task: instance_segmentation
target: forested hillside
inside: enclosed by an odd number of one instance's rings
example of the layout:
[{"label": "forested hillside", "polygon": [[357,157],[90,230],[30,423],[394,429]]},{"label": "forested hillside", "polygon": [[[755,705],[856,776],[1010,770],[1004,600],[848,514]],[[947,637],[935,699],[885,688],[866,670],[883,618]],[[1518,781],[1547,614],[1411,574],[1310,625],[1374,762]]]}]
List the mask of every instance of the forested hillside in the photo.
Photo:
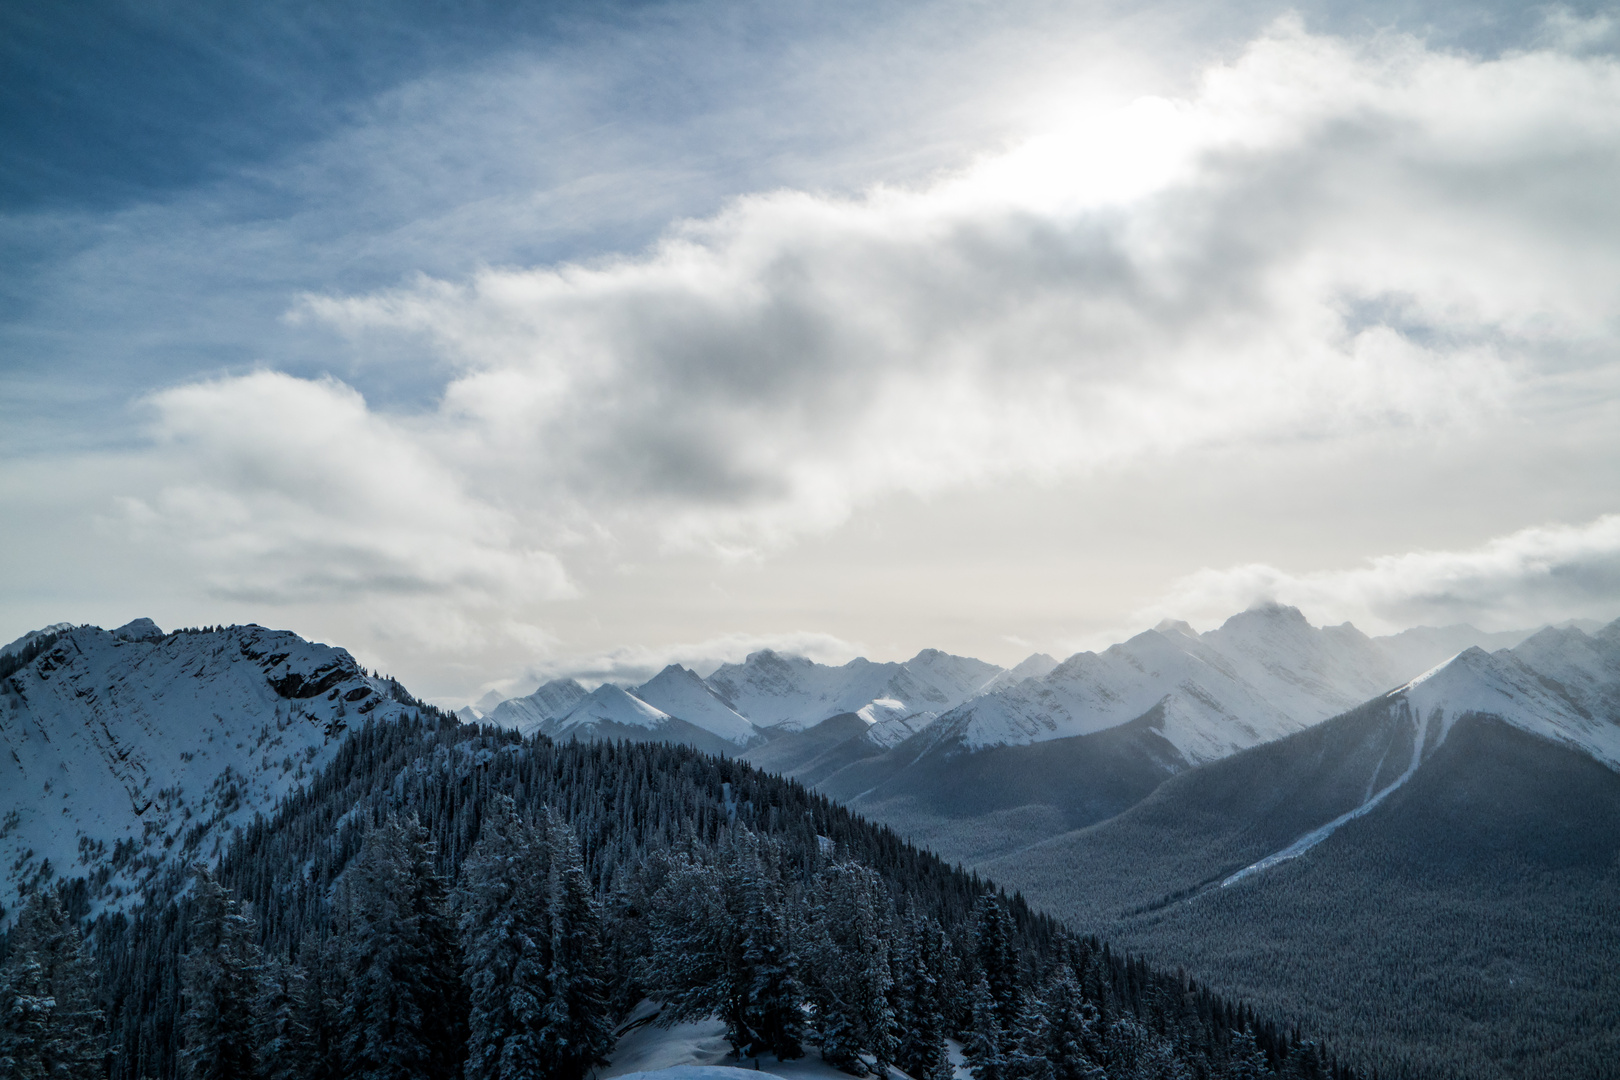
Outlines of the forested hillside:
[{"label": "forested hillside", "polygon": [[[219,1076],[306,1077],[579,1076],[612,1054],[615,1023],[644,996],[666,1002],[661,1020],[718,1014],[741,1055],[819,1053],[857,1075],[897,1068],[918,1079],[945,1077],[944,1038],[961,1037],[980,1080],[1352,1076],[1316,1046],[1189,982],[1119,955],[794,784],[684,747],[601,742],[560,744],[430,719],[368,726],[350,737],[322,776],[239,836],[215,874],[198,873],[183,899],[104,917],[92,926],[112,1078]],[[20,932],[5,963],[7,993],[16,996],[40,932]],[[36,897],[22,925],[70,925]]]},{"label": "forested hillside", "polygon": [[1358,1048],[1383,1070],[1420,1066],[1419,1075],[1477,1080],[1602,1080],[1615,1076],[1620,1058],[1620,925],[1620,774],[1584,754],[1486,715],[1458,718],[1445,740],[1424,740],[1411,715],[1381,700],[1298,735],[1173,778],[1145,801],[1115,819],[1000,859],[988,869],[1051,912],[1161,961],[1171,960],[1220,988]]}]

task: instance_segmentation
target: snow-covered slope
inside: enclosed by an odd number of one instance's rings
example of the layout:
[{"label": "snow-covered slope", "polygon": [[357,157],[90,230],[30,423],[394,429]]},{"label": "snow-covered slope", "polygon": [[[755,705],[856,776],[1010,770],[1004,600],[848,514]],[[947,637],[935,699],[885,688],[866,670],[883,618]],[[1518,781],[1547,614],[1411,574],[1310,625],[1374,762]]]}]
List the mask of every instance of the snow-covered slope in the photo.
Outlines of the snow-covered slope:
[{"label": "snow-covered slope", "polygon": [[1159,732],[1191,763],[1207,761],[1290,733],[1340,712],[1390,687],[1396,680],[1387,657],[1367,638],[1348,625],[1315,629],[1296,608],[1267,605],[1236,615],[1217,629],[1199,636],[1184,623],[1168,622],[1099,653],[1081,653],[1069,658],[1042,678],[1028,679],[977,698],[941,717],[929,735],[935,741],[953,740],[969,751],[1000,745],[1018,745],[1097,732],[1134,720],[1163,703],[1163,717]]},{"label": "snow-covered slope", "polygon": [[[1587,635],[1577,628],[1543,630],[1510,650],[1469,649],[1391,691],[1294,735],[1177,774],[1121,814],[985,860],[977,869],[1050,912],[1146,955],[1176,956],[1191,976],[1296,1010],[1321,1029],[1397,1055],[1419,1052],[1450,1075],[1499,1079],[1577,1075],[1570,1047],[1604,1047],[1592,1057],[1603,1062],[1620,1014],[1613,977],[1620,854],[1620,622]],[[1522,1027],[1492,1039],[1480,1016],[1535,1015],[1543,1038]],[[1422,972],[1422,978],[1390,980],[1391,971]],[[1446,986],[1468,987],[1466,994],[1436,992]]]},{"label": "snow-covered slope", "polygon": [[1059,661],[1053,657],[1044,653],[1035,653],[1018,664],[996,674],[979,689],[978,693],[987,693],[1020,683],[1027,679],[1044,677],[1059,665]]},{"label": "snow-covered slope", "polygon": [[565,716],[580,704],[588,695],[588,691],[574,679],[557,679],[543,684],[530,695],[501,701],[483,716],[490,723],[515,729],[526,735]]},{"label": "snow-covered slope", "polygon": [[927,649],[904,663],[877,663],[861,658],[840,666],[822,665],[802,657],[785,656],[766,649],[749,655],[742,664],[726,664],[705,680],[723,702],[757,726],[798,732],[836,715],[855,712],[872,724],[888,719],[938,715],[969,698],[1002,669],[986,662]]},{"label": "snow-covered slope", "polygon": [[74,623],[62,622],[47,626],[41,629],[26,633],[14,641],[0,648],[0,657],[12,656],[20,653],[36,640],[74,628]]},{"label": "snow-covered slope", "polygon": [[1344,826],[1372,812],[1411,781],[1444,744],[1459,721],[1471,717],[1489,717],[1594,759],[1612,770],[1620,771],[1620,624],[1620,619],[1590,636],[1574,627],[1544,629],[1513,649],[1489,653],[1474,646],[1355,711],[1390,725],[1405,741],[1403,754],[1384,753],[1360,798],[1333,817],[1302,832],[1285,845],[1222,879],[1227,887],[1311,851]]},{"label": "snow-covered slope", "polygon": [[760,731],[745,718],[732,709],[694,672],[677,664],[671,664],[655,677],[633,691],[635,697],[668,715],[675,716],[739,746],[747,746],[763,738]]},{"label": "snow-covered slope", "polygon": [[666,726],[672,718],[669,714],[650,705],[624,690],[612,684],[604,684],[588,694],[571,712],[541,729],[548,735],[569,733],[584,728],[600,725],[653,730]]},{"label": "snow-covered slope", "polygon": [[112,632],[89,626],[62,630],[44,651],[0,680],[0,904],[15,911],[19,887],[60,876],[88,876],[94,903],[118,903],[167,866],[215,855],[230,830],[264,811],[328,761],[346,727],[371,719],[392,719],[411,709],[397,683],[368,675],[346,651],[254,625],[164,635],[147,619]]},{"label": "snow-covered slope", "polygon": [[1429,726],[1431,743],[1439,745],[1459,717],[1472,713],[1491,715],[1525,731],[1580,750],[1612,768],[1620,769],[1620,623],[1620,619],[1590,636],[1577,628],[1542,630],[1515,648],[1490,654],[1474,647],[1391,693],[1391,701],[1404,701],[1413,715]]},{"label": "snow-covered slope", "polygon": [[545,722],[532,729],[538,734],[561,740],[618,740],[683,744],[708,753],[733,755],[741,748],[735,741],[653,706],[620,687],[604,683],[587,695],[566,715]]}]

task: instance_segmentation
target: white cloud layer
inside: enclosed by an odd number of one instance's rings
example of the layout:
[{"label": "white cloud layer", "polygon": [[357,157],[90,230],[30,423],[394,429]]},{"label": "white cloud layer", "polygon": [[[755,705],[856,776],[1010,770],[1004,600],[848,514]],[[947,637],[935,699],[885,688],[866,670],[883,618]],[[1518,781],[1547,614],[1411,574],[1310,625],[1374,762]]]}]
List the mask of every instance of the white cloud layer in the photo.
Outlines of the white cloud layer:
[{"label": "white cloud layer", "polygon": [[[1237,448],[1286,455],[1290,448],[1556,423],[1620,392],[1620,63],[1590,48],[1607,28],[1565,19],[1541,48],[1480,60],[1393,35],[1358,41],[1315,35],[1287,20],[1202,78],[1195,93],[1104,109],[1089,99],[1053,101],[1051,130],[934,182],[843,197],[787,189],[745,197],[714,217],[681,222],[644,253],[543,267],[499,267],[374,293],[305,296],[289,318],[346,335],[369,364],[396,342],[420,371],[448,372],[434,406],[408,414],[379,407],[342,382],[265,371],[180,385],[148,396],[151,437],[106,522],[142,550],[162,550],[218,598],[283,607],[369,609],[416,652],[445,648],[474,669],[480,652],[574,655],[545,625],[547,606],[580,593],[579,564],[655,558],[660,550],[765,556],[900,494],[928,497],[1012,481],[1054,482]],[[1404,612],[1512,612],[1612,584],[1612,517],[1585,529],[1521,532],[1470,555],[1406,555],[1346,574],[1292,576],[1261,567],[1194,576],[1170,600],[1196,607],[1266,594],[1398,620]],[[712,644],[569,660],[570,669],[618,679],[667,657],[731,658]],[[1537,575],[1535,558],[1573,569]]]},{"label": "white cloud layer", "polygon": [[807,631],[760,635],[732,633],[697,642],[662,645],[629,645],[594,654],[559,654],[532,668],[524,679],[491,683],[488,687],[506,695],[529,692],[541,682],[560,677],[572,677],[591,687],[605,681],[626,685],[642,683],[671,664],[680,664],[706,677],[723,664],[740,662],[753,652],[769,649],[780,653],[806,657],[819,663],[841,665],[863,654],[862,646],[825,633]]},{"label": "white cloud layer", "polygon": [[1463,551],[1421,551],[1377,557],[1354,569],[1291,573],[1266,565],[1244,565],[1221,570],[1203,570],[1177,582],[1165,597],[1138,614],[1144,621],[1167,616],[1187,619],[1206,627],[1258,602],[1274,601],[1296,606],[1321,623],[1348,620],[1371,632],[1392,631],[1419,624],[1440,625],[1467,622],[1484,629],[1520,629],[1580,616],[1605,620],[1620,616],[1620,515],[1606,515],[1584,526],[1550,525],[1528,528]]},{"label": "white cloud layer", "polygon": [[435,281],[360,297],[309,297],[301,312],[359,337],[382,331],[419,336],[458,370],[432,423],[447,433],[448,465],[508,497],[613,530],[652,529],[666,542],[758,551],[843,522],[856,507],[896,491],[926,494],[1018,476],[1056,477],[1223,444],[1326,439],[1391,428],[1445,428],[1509,409],[1584,348],[1613,345],[1620,274],[1620,218],[1608,189],[1620,169],[1620,72],[1612,60],[1541,51],[1484,61],[1430,51],[1407,37],[1350,44],[1283,23],[1231,65],[1210,71],[1192,100],[1141,100],[1119,114],[1081,115],[1071,124],[923,190],[880,189],[852,200],[785,191],[743,199],[717,218],[683,223],[646,255],[541,269],[489,269],[462,283]]}]

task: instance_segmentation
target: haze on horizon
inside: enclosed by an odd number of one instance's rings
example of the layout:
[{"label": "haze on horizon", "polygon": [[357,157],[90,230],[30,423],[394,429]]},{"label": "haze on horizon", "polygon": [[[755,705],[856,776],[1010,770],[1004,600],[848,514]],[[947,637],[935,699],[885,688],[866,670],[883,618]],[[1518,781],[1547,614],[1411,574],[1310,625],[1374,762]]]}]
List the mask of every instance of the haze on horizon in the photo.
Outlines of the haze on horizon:
[{"label": "haze on horizon", "polygon": [[0,246],[0,641],[53,622],[264,623],[342,645],[440,701],[529,686],[538,674],[728,660],[767,644],[824,659],[903,659],[931,646],[1004,664],[1106,644],[1171,616],[1205,629],[1260,599],[1374,633],[1461,621],[1496,630],[1620,612],[1620,33],[1613,5],[1189,2],[491,4],[453,22],[428,3],[316,9],[97,1],[78,12],[31,0],[0,12]]}]

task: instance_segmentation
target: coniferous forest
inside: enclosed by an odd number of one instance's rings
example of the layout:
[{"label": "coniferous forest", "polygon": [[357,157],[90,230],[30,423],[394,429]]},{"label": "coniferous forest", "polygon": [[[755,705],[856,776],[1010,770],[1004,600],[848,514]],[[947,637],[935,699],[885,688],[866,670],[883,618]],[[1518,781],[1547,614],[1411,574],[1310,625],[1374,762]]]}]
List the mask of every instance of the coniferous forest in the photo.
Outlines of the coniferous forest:
[{"label": "coniferous forest", "polygon": [[661,1003],[650,1023],[719,1017],[738,1059],[786,1060],[815,1053],[854,1076],[951,1077],[945,1040],[956,1039],[976,1080],[1204,1080],[1276,1076],[1344,1080],[1358,1074],[1299,1032],[1286,1031],[1189,981],[1114,952],[797,785],[733,761],[666,744],[562,743],[460,724],[424,708],[421,719],[357,730],[324,774],[237,838],[217,868],[196,867],[138,910],[89,919],[83,886],[35,895],[7,940],[0,975],[0,1077],[318,1080],[585,1078],[610,1061],[624,1021],[646,998]]}]

